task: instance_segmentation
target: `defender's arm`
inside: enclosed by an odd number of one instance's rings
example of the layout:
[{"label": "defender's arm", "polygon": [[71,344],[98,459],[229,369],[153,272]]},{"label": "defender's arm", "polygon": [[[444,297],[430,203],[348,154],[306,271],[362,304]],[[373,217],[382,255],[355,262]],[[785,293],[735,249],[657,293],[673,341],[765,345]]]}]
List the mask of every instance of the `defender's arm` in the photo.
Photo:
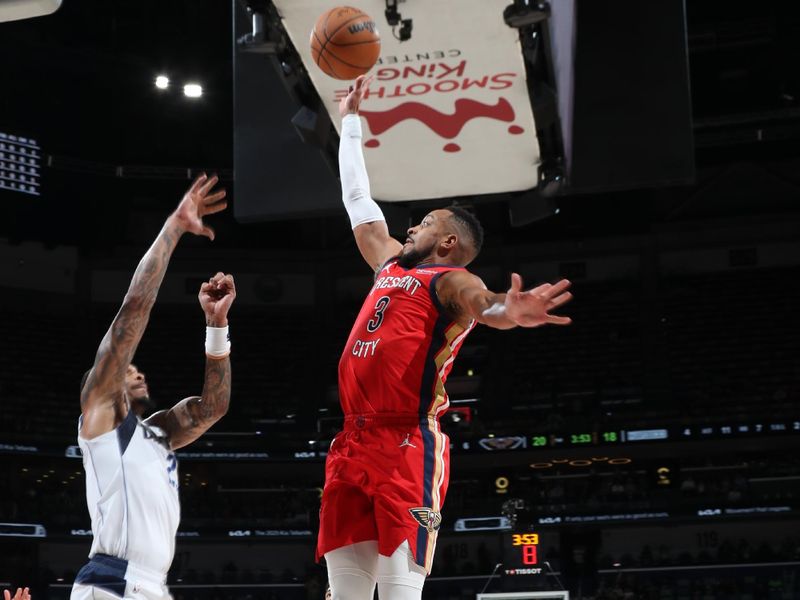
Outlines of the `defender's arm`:
[{"label": "defender's arm", "polygon": [[231,387],[230,343],[228,339],[228,322],[227,315],[236,294],[233,276],[218,273],[206,283],[202,283],[198,298],[206,316],[207,331],[206,348],[207,354],[204,385],[202,395],[185,398],[170,409],[156,413],[147,419],[147,423],[158,426],[168,434],[172,450],[184,447],[197,439],[227,413],[230,401]]},{"label": "defender's arm", "polygon": [[125,374],[141,339],[171,256],[181,236],[186,232],[203,235],[213,239],[213,231],[202,223],[202,217],[223,210],[226,205],[222,200],[226,194],[224,190],[208,195],[217,180],[216,176],[209,179],[204,174],[198,178],[184,196],[177,209],[167,219],[157,238],[139,263],[120,309],[100,344],[91,370],[81,393],[82,424],[81,435],[88,440],[113,429],[119,417],[123,417],[125,413],[120,413]]}]

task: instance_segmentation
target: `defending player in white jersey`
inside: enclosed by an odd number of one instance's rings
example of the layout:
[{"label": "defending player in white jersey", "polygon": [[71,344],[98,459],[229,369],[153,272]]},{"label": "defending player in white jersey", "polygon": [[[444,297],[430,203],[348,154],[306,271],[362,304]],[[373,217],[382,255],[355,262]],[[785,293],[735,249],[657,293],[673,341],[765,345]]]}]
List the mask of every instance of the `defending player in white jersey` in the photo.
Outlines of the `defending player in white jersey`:
[{"label": "defending player in white jersey", "polygon": [[98,348],[94,364],[81,385],[81,415],[78,434],[86,476],[87,502],[92,522],[93,541],[88,562],[77,574],[70,600],[97,600],[125,598],[151,600],[172,598],[164,582],[174,554],[175,537],[180,517],[177,462],[173,451],[194,441],[227,412],[231,387],[227,314],[236,294],[232,276],[218,273],[200,288],[199,299],[206,318],[206,370],[202,396],[189,397],[143,421],[139,418],[142,402],[149,394],[143,375],[131,362],[142,336],[173,251],[184,232],[214,238],[213,231],[203,223],[202,217],[225,209],[225,190],[211,192],[218,178],[203,175],[196,180],[165,223],[156,240],[139,263],[121,307]]}]

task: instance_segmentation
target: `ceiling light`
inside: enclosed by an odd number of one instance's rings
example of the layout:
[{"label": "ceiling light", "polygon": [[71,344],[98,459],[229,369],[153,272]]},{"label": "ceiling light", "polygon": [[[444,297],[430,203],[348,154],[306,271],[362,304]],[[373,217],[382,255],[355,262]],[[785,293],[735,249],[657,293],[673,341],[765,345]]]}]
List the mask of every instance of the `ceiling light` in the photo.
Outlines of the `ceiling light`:
[{"label": "ceiling light", "polygon": [[183,92],[186,97],[193,98],[198,98],[202,96],[203,90],[201,85],[194,83],[190,83],[183,86]]}]

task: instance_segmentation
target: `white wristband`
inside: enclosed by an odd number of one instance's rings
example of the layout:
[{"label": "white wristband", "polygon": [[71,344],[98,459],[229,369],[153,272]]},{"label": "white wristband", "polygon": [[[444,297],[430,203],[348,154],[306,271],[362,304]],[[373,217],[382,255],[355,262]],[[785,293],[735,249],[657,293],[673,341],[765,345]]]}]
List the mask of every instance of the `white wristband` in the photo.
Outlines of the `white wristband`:
[{"label": "white wristband", "polygon": [[339,150],[339,165],[342,190],[342,199],[351,223],[352,228],[365,223],[386,220],[380,208],[371,197],[370,187],[361,145],[362,134],[360,118],[357,114],[348,114],[343,117]]},{"label": "white wristband", "polygon": [[205,352],[208,356],[214,358],[223,358],[230,354],[230,350],[231,346],[228,326],[222,327],[214,327],[206,326]]}]

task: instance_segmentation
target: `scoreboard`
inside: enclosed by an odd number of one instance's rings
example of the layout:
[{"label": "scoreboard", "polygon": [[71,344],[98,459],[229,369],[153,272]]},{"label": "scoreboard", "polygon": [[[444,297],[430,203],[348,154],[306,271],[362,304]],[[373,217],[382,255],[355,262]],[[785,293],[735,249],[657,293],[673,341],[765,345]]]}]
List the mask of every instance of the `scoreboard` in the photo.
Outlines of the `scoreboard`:
[{"label": "scoreboard", "polygon": [[41,149],[36,140],[29,138],[0,132],[0,190],[8,190],[36,196],[40,196]]},{"label": "scoreboard", "polygon": [[658,427],[646,429],[616,429],[533,434],[521,432],[514,435],[495,436],[491,434],[476,441],[462,441],[452,443],[452,450],[459,452],[495,452],[545,450],[584,447],[604,447],[640,445],[646,443],[657,443],[764,437],[774,437],[800,434],[800,419],[782,420],[768,419],[759,421],[704,424]]}]

